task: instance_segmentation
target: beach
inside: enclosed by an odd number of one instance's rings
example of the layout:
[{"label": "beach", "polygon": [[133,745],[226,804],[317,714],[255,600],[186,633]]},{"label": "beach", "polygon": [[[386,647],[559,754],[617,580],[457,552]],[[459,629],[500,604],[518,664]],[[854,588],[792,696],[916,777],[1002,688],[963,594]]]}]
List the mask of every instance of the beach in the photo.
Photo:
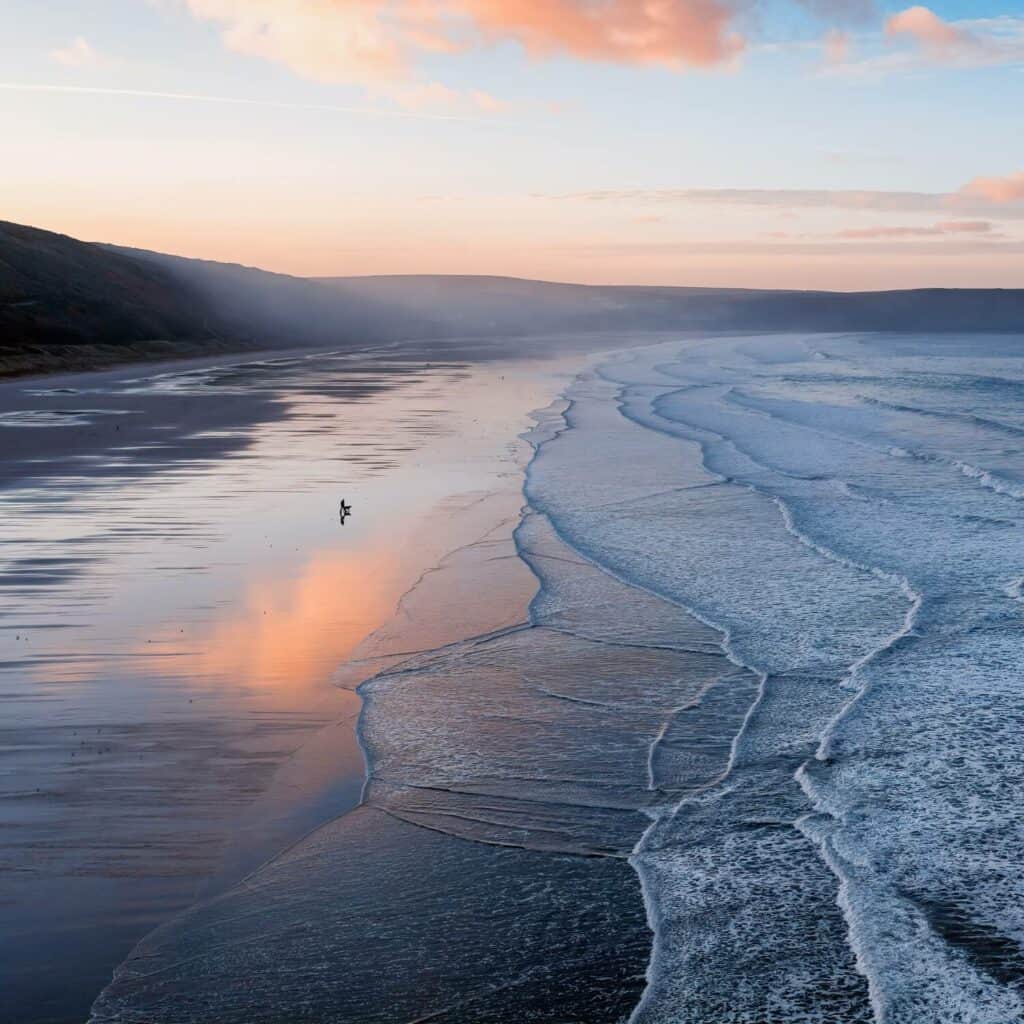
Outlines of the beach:
[{"label": "beach", "polygon": [[[146,932],[195,901],[230,886],[315,827],[357,805],[365,782],[364,754],[355,735],[359,681],[388,659],[385,626],[402,612],[402,596],[424,573],[451,578],[452,551],[482,540],[493,554],[510,541],[521,500],[519,469],[530,408],[550,402],[564,368],[556,360],[478,364],[311,353],[196,361],[83,375],[24,379],[0,384],[3,523],[0,630],[3,653],[2,896],[5,1021],[80,1021],[114,969]],[[460,616],[405,625],[404,640],[429,646],[521,620],[534,583],[525,568]],[[381,630],[373,651],[358,651],[367,636]],[[353,507],[343,527],[337,513],[342,498]]]}]

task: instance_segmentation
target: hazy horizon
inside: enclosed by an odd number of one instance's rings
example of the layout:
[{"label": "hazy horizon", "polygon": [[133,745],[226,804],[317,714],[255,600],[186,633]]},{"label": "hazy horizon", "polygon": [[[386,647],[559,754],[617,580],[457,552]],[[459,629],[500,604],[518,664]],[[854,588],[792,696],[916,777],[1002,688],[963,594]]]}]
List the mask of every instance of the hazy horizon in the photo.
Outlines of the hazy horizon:
[{"label": "hazy horizon", "polygon": [[[839,292],[880,291],[904,291],[938,289],[1024,288],[1024,277],[1019,285],[951,285],[926,283],[874,288],[841,287],[801,288],[797,286],[736,284],[725,282],[718,284],[698,284],[684,280],[677,282],[654,282],[647,280],[585,280],[566,277],[533,277],[502,272],[413,270],[407,271],[357,271],[350,273],[303,274],[238,260],[218,260],[188,252],[176,252],[128,246],[121,242],[104,239],[77,239],[81,241],[114,249],[147,251],[180,259],[220,263],[226,266],[237,266],[243,269],[295,277],[304,280],[322,280],[372,278],[490,278],[540,284],[593,287],[646,287],[659,288],[785,291],[815,290]],[[45,228],[61,235],[68,232],[57,229]]]},{"label": "hazy horizon", "polygon": [[[848,292],[871,291],[904,291],[938,289],[1024,288],[1024,276],[1019,284],[996,285],[990,284],[965,285],[924,283],[872,288],[859,288],[851,285],[819,288],[777,285],[736,284],[725,282],[710,285],[683,280],[676,282],[654,282],[647,280],[585,280],[566,277],[535,277],[501,272],[416,270],[402,271],[355,271],[351,273],[302,274],[238,260],[217,260],[187,252],[175,252],[128,246],[121,242],[104,239],[77,239],[92,244],[117,249],[148,251],[180,259],[206,261],[238,266],[244,269],[296,277],[305,280],[322,280],[388,277],[492,278],[496,280],[522,281],[528,283],[591,287],[648,287],[659,288],[785,291],[794,290]],[[61,235],[68,232],[45,228]]]}]

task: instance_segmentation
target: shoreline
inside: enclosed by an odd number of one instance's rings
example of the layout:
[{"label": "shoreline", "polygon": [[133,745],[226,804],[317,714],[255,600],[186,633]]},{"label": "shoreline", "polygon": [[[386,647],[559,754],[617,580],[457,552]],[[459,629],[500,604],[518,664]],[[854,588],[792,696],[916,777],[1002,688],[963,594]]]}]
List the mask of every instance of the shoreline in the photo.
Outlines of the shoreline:
[{"label": "shoreline", "polygon": [[[410,636],[392,628],[414,608],[436,607],[443,589],[472,589],[478,565],[451,564],[461,553],[497,544],[514,551],[513,537],[518,521],[510,522],[507,507],[491,515],[492,524],[480,536],[443,554],[435,564],[429,565],[398,599],[392,616],[361,641],[348,660],[339,665],[331,685],[337,688],[347,707],[346,716],[319,729],[279,767],[271,783],[236,824],[262,834],[234,842],[219,873],[208,881],[201,898],[213,897],[245,881],[318,831],[360,807],[372,778],[372,762],[359,729],[369,701],[365,690],[378,676],[401,670],[401,665],[450,645],[484,638],[528,625],[528,609],[535,592],[535,577],[514,570],[504,581],[505,597],[490,607],[483,600],[473,607],[474,623],[456,631],[436,646],[418,646],[414,628]],[[362,771],[339,774],[317,763],[329,752],[344,748],[349,737],[356,741],[362,760]],[[509,507],[514,495],[498,491],[484,496],[473,496],[468,505],[488,504]],[[283,800],[286,813],[280,831],[267,827],[267,814],[273,815]],[[437,510],[423,525],[424,534],[442,517],[452,520],[451,510]],[[443,584],[428,585],[428,577],[446,574]],[[451,610],[453,617],[468,609],[461,600]],[[299,793],[290,777],[294,775],[301,779]],[[260,860],[261,851],[270,853]]]},{"label": "shoreline", "polygon": [[293,347],[261,346],[210,352],[171,354],[157,358],[130,359],[111,364],[88,367],[58,367],[15,374],[0,374],[0,392],[8,388],[17,389],[37,382],[41,384],[63,383],[67,384],[100,382],[136,373],[154,376],[162,372],[180,372],[228,363],[246,362],[252,358],[269,359],[283,359],[305,355],[340,351],[335,345]]},{"label": "shoreline", "polygon": [[[655,942],[640,874],[628,860],[648,821],[643,809],[655,797],[649,738],[663,734],[681,702],[699,694],[722,671],[716,654],[697,654],[678,643],[675,628],[687,617],[663,606],[654,630],[665,639],[608,623],[588,638],[548,608],[562,587],[548,569],[566,563],[583,566],[556,536],[546,534],[535,507],[524,505],[525,463],[517,467],[514,513],[497,536],[465,544],[456,574],[484,588],[439,579],[454,551],[400,601],[405,627],[372,639],[365,654],[395,659],[360,684],[360,735],[371,759],[367,797],[355,811],[327,822],[209,904],[193,907],[146,938],[94,1006],[93,1022],[117,1019],[125,1011],[174,1012],[190,1020],[196,1005],[214,1008],[219,1020],[275,1020],[301,997],[303,1005],[337,1019],[374,1019],[385,994],[367,973],[379,957],[350,947],[367,927],[397,965],[380,973],[411,974],[386,997],[421,1015],[428,1009],[447,1020],[453,997],[457,1007],[473,1007],[480,1020],[509,1020],[510,1006],[530,1007],[540,1021],[574,1004],[582,1020],[624,1019],[641,998]],[[431,630],[429,645],[414,642],[419,616],[475,606],[478,596],[497,587],[493,564],[497,558],[526,575],[520,605],[528,614],[466,623],[445,643]],[[639,747],[641,785],[607,774],[600,750],[594,767],[558,742],[582,729],[584,738],[613,707],[633,722],[607,752],[614,762],[620,742]],[[486,930],[489,904],[482,892],[470,899],[463,891],[508,885],[536,893],[521,908],[530,941]],[[477,946],[449,949],[446,958],[417,967],[405,960],[417,947],[433,948],[434,936],[465,928],[467,915],[485,929]],[[522,730],[539,696],[537,727],[554,713],[549,746],[554,761],[534,779],[532,745],[539,740]],[[612,612],[626,587],[592,562],[586,576],[602,596],[597,605]],[[343,991],[318,972],[310,978],[303,932],[316,937],[316,962],[350,967]],[[530,650],[570,672],[551,690],[531,683]],[[649,672],[690,696],[672,696],[663,708],[645,694]],[[557,434],[559,398],[535,416],[534,440]],[[465,963],[465,948],[504,949],[511,962],[491,965]],[[417,970],[457,973],[433,994],[417,991]],[[272,986],[253,965],[273,953]],[[548,955],[562,937],[572,952],[562,960]],[[498,1011],[493,999],[501,992],[514,1001]],[[368,903],[361,890],[371,882],[379,898]],[[601,664],[610,675],[602,681],[589,676]],[[189,964],[195,964],[200,991],[194,993]],[[156,986],[148,981],[155,964],[162,979]],[[276,934],[274,944],[260,943],[261,934]]]}]

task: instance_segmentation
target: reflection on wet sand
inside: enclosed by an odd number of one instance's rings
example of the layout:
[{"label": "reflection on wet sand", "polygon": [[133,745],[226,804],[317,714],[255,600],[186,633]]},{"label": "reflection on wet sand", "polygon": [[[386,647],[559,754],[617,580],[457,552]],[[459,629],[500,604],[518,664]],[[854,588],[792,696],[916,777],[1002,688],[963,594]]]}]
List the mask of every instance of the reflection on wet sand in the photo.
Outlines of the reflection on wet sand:
[{"label": "reflection on wet sand", "polygon": [[370,548],[358,551],[328,550],[313,553],[296,571],[272,572],[249,583],[237,606],[217,610],[210,620],[189,623],[187,627],[170,624],[138,650],[144,654],[150,644],[159,644],[162,653],[176,658],[175,668],[180,677],[262,690],[273,703],[291,704],[302,691],[321,689],[333,670],[348,657],[355,645],[390,613],[396,596],[386,584],[397,577],[402,565],[401,554],[384,538],[373,538]]},{"label": "reflection on wet sand", "polygon": [[[80,1021],[115,966],[146,931],[206,890],[227,885],[315,825],[354,804],[362,786],[363,761],[352,727],[360,702],[348,689],[370,673],[380,648],[355,650],[363,637],[383,626],[415,581],[443,563],[446,554],[515,521],[525,416],[557,390],[552,367],[371,364],[319,354],[313,357],[152,375],[102,374],[47,388],[8,384],[0,388],[0,411],[53,411],[63,405],[120,411],[85,426],[4,431],[32,438],[10,447],[0,462],[0,700],[0,961],[4,966],[3,1024]],[[357,501],[360,513],[341,530],[336,512],[340,495]],[[424,647],[453,624],[422,622]],[[362,658],[341,677],[337,669],[353,651]],[[522,604],[521,588],[495,598]]]}]

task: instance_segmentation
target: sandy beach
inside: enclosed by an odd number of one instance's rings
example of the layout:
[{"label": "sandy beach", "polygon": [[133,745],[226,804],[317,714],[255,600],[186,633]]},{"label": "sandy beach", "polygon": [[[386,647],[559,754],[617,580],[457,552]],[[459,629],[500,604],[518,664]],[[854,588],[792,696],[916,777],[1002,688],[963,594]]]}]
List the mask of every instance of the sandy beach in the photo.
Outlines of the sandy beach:
[{"label": "sandy beach", "polygon": [[[530,410],[551,402],[568,366],[554,361],[480,364],[312,353],[188,363],[8,382],[0,386],[3,529],[0,599],[4,715],[0,785],[0,896],[5,1023],[81,1021],[113,970],[147,932],[193,902],[224,890],[319,825],[357,805],[366,768],[354,728],[361,704],[353,689],[366,677],[413,652],[521,623],[536,583],[512,549]],[[441,600],[480,572],[482,557],[495,584],[469,608]],[[344,527],[337,520],[342,497],[354,507]],[[404,593],[433,593],[431,601],[403,601]]]}]

